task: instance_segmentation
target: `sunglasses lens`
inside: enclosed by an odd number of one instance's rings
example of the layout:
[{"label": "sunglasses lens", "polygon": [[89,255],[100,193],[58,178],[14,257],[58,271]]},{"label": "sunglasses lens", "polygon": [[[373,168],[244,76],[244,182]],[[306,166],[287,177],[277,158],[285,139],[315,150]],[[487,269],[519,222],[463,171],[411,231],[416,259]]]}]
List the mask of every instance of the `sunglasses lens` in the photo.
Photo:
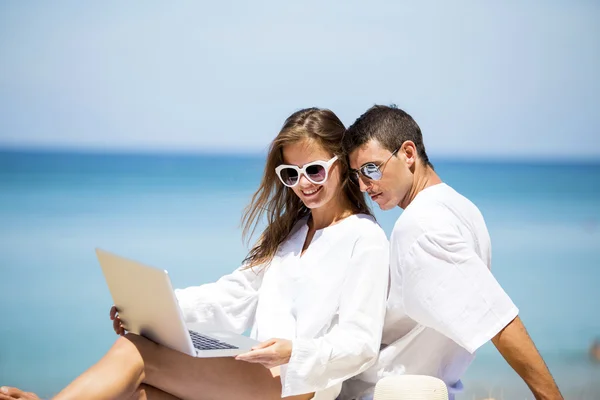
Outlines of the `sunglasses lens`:
[{"label": "sunglasses lens", "polygon": [[361,173],[371,180],[380,180],[382,176],[382,174],[377,165],[376,165],[372,163],[368,163],[361,168]]},{"label": "sunglasses lens", "polygon": [[282,180],[284,184],[289,185],[295,185],[298,180],[298,171],[292,168],[285,168],[280,171],[280,175]]},{"label": "sunglasses lens", "polygon": [[325,168],[321,165],[311,165],[306,168],[306,173],[311,180],[318,183],[324,181],[326,176],[326,172]]}]

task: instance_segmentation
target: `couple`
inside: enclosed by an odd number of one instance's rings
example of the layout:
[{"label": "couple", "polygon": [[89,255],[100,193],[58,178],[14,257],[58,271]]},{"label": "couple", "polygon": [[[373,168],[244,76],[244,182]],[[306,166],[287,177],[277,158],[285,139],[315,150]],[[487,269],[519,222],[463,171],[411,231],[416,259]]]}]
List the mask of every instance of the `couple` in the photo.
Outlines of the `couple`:
[{"label": "couple", "polygon": [[[175,291],[186,322],[209,322],[239,333],[251,329],[251,336],[263,342],[251,351],[233,358],[193,358],[124,331],[114,306],[111,311],[114,329],[121,336],[102,359],[60,392],[54,399],[371,399],[375,383],[382,377],[397,374],[419,374],[435,376],[443,380],[451,390],[460,388],[460,379],[480,346],[490,340],[539,399],[561,399],[560,392],[519,318],[517,308],[490,273],[491,253],[490,240],[482,215],[474,205],[440,180],[426,154],[420,129],[409,115],[396,107],[373,106],[347,130],[330,110],[311,108],[292,113],[271,145],[263,178],[244,215],[244,234],[251,233],[265,216],[267,225],[241,267],[214,283]],[[404,210],[393,230],[390,242],[371,214],[362,192],[367,192],[383,211],[399,206]],[[15,388],[1,387],[0,400],[39,398]]]}]

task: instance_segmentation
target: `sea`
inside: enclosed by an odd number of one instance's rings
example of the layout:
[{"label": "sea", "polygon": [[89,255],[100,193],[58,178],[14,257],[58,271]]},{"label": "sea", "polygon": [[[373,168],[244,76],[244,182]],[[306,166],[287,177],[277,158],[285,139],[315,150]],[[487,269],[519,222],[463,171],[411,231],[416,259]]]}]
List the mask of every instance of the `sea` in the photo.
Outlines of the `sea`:
[{"label": "sea", "polygon": [[[108,313],[112,301],[93,249],[98,247],[168,270],[175,288],[210,283],[239,266],[250,245],[242,240],[240,218],[262,176],[265,157],[259,154],[140,154],[0,149],[0,385],[16,386],[50,397],[99,359],[116,339]],[[600,362],[594,362],[589,355],[590,345],[600,337],[600,162],[561,162],[498,160],[432,160],[441,179],[477,204],[485,218],[493,241],[493,273],[520,310],[521,318],[567,399],[600,399]],[[529,399],[533,397],[517,374],[509,367],[490,342],[481,348],[463,380],[465,391],[458,399]],[[388,236],[402,209],[383,212],[372,204],[376,217]]]}]

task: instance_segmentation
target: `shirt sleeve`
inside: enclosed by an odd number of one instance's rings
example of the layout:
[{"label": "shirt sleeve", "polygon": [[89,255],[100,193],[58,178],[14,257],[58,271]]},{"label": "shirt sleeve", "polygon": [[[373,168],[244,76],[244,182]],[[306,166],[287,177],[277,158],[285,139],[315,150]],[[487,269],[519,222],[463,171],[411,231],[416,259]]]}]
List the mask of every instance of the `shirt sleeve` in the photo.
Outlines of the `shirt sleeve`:
[{"label": "shirt sleeve", "polygon": [[292,354],[289,363],[281,367],[282,397],[319,391],[340,384],[345,380],[364,371],[373,364],[379,351],[381,339],[387,294],[387,288],[389,276],[389,248],[387,240],[383,235],[375,240],[359,241],[355,244],[343,284],[338,311],[338,323],[325,335],[315,338],[297,338],[293,340]]},{"label": "shirt sleeve", "polygon": [[458,233],[450,231],[423,233],[412,245],[404,261],[400,263],[404,306],[408,316],[421,324],[434,329],[451,339],[471,353],[475,352],[479,347],[491,339],[518,315],[518,309],[493,276],[486,265]]},{"label": "shirt sleeve", "polygon": [[189,323],[206,323],[213,327],[217,326],[221,329],[238,333],[242,333],[249,328],[254,319],[258,298],[258,291],[262,282],[263,272],[257,268],[246,269],[242,267],[230,274],[222,277],[217,282],[183,289],[176,289],[175,293],[185,321]]}]

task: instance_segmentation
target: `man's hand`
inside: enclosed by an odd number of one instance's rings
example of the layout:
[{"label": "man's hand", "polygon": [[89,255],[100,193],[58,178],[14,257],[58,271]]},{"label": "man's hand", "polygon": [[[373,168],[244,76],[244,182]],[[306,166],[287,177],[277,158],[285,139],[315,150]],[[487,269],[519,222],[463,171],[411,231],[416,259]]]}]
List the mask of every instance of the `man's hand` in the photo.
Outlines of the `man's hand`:
[{"label": "man's hand", "polygon": [[238,360],[254,363],[259,363],[269,369],[286,364],[289,362],[292,352],[292,343],[290,340],[282,339],[270,339],[255,346],[248,352],[234,357]]},{"label": "man's hand", "polygon": [[513,369],[518,373],[528,386],[537,400],[564,400],[547,367],[529,335],[519,317],[518,316],[495,336],[492,341],[498,350]]}]

